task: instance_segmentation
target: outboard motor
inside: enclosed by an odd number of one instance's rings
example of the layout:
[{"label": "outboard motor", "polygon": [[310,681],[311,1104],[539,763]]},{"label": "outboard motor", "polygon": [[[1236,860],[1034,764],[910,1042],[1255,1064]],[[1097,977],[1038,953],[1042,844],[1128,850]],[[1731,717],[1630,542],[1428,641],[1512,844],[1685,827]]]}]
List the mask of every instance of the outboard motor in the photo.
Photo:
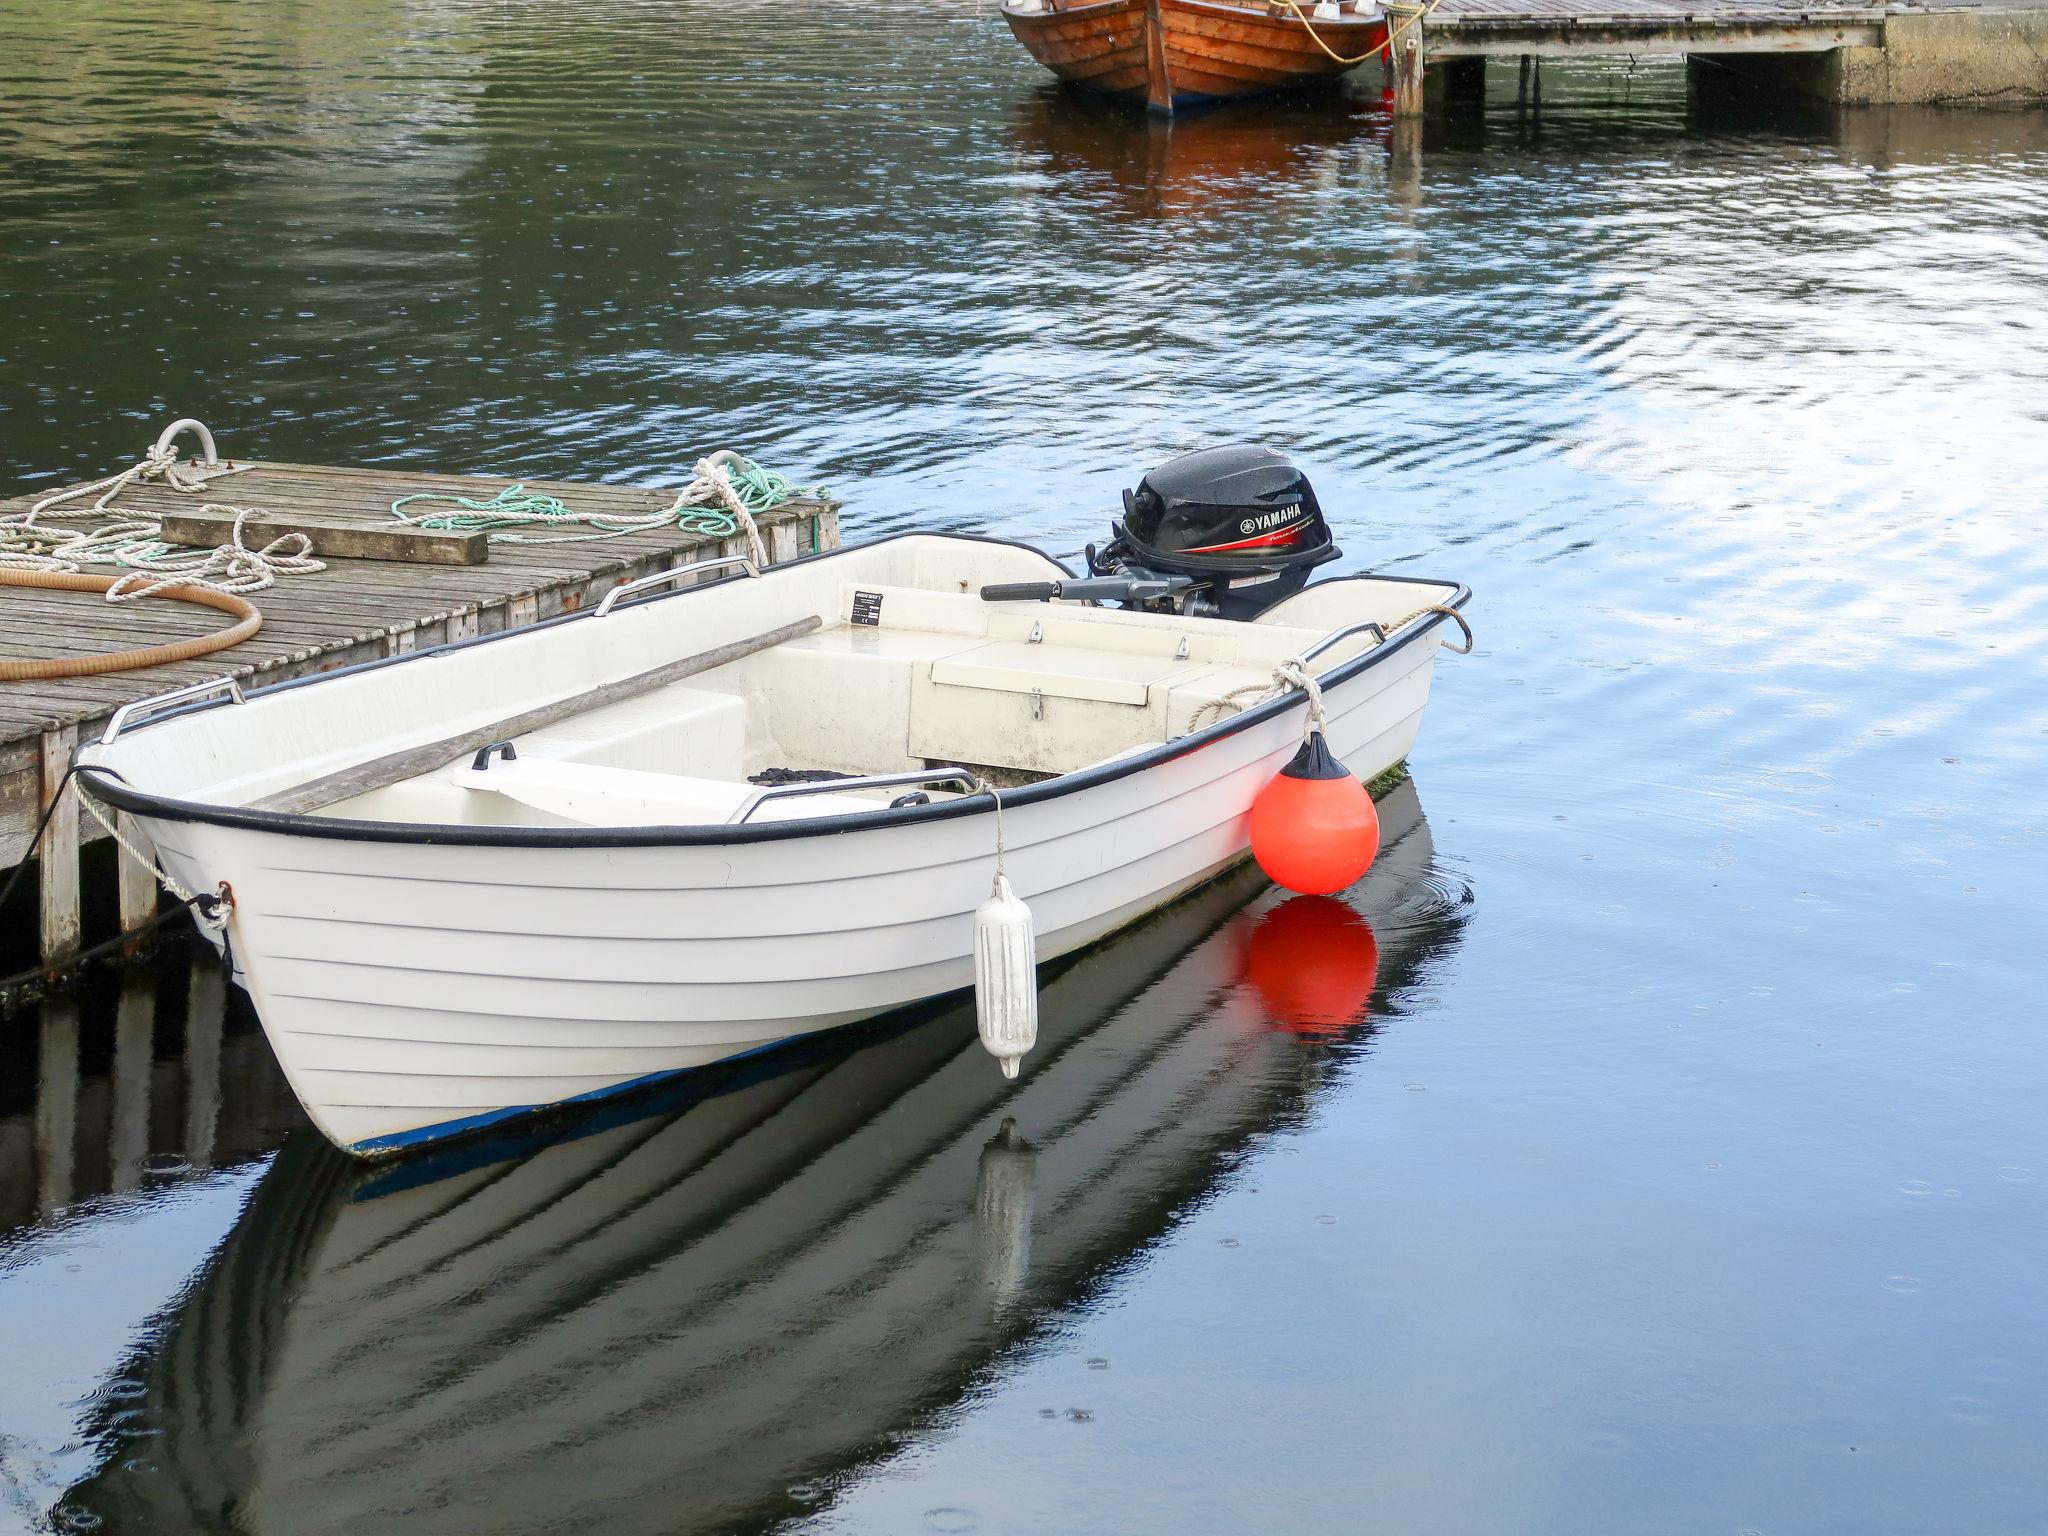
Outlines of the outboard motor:
[{"label": "outboard motor", "polygon": [[1146,611],[1247,620],[1304,587],[1313,568],[1340,556],[1309,481],[1283,454],[1259,446],[1224,446],[1179,455],[1147,474],[1135,490],[1124,492],[1124,516],[1103,548],[1087,547],[1089,580],[998,585],[982,589],[990,600],[1071,599],[1117,602]]}]

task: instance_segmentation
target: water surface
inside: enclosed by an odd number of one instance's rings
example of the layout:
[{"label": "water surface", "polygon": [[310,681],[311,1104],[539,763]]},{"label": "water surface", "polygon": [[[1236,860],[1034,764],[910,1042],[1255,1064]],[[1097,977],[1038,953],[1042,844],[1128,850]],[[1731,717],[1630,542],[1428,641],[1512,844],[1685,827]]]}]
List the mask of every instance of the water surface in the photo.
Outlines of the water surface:
[{"label": "water surface", "polygon": [[[2022,112],[1837,112],[1729,101],[1666,63],[1547,69],[1538,109],[1497,69],[1486,111],[1397,156],[1376,88],[1153,127],[1050,89],[989,10],[959,6],[656,4],[0,4],[0,484],[108,473],[178,413],[204,416],[230,453],[514,474],[671,481],[726,444],[845,497],[849,535],[946,527],[1075,548],[1143,469],[1177,449],[1238,437],[1284,445],[1310,469],[1353,567],[1452,577],[1477,589],[1478,654],[1444,661],[1414,766],[1409,851],[1348,900],[1378,956],[1369,999],[1320,1024],[1251,963],[1276,897],[1240,880],[1065,973],[1047,1071],[1007,1099],[944,1010],[411,1182],[363,1180],[300,1129],[239,1004],[168,957],[161,983],[1,1025],[0,1522],[55,1529],[960,1531],[2035,1532],[2048,1505],[2048,1140],[2038,952],[2048,875],[2048,119]],[[1358,933],[1326,910],[1328,945],[1357,958]]]}]

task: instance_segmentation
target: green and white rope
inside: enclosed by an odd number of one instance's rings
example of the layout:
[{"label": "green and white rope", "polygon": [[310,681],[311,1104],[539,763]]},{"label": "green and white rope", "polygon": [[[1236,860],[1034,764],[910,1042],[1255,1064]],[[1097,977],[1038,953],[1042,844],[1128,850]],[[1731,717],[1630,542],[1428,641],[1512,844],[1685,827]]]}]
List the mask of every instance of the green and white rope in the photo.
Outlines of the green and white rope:
[{"label": "green and white rope", "polygon": [[[243,543],[243,524],[261,509],[207,504],[204,510],[232,512],[236,517],[231,541],[210,551],[186,549],[162,541],[160,520],[142,513],[124,516],[111,505],[126,486],[149,479],[190,495],[248,466],[222,465],[214,455],[211,435],[197,422],[180,421],[167,430],[137,463],[111,477],[45,496],[24,513],[0,517],[0,568],[73,571],[86,564],[115,565],[138,573],[134,582],[122,581],[107,593],[108,601],[127,601],[180,581],[238,595],[267,589],[281,576],[324,571],[303,534],[286,534],[257,549]],[[427,529],[487,531],[494,542],[545,544],[590,542],[667,529],[721,540],[744,532],[757,567],[769,563],[755,517],[800,496],[821,495],[730,450],[720,450],[695,463],[695,477],[666,508],[637,517],[578,512],[558,497],[513,484],[489,499],[434,492],[405,496],[391,503],[392,515],[408,525]],[[171,444],[186,427],[202,434],[208,461],[182,465]],[[114,520],[89,528],[58,526],[68,520],[105,516]],[[414,506],[451,509],[408,512]]]},{"label": "green and white rope", "polygon": [[[493,542],[548,544],[590,542],[669,528],[716,539],[745,532],[757,566],[768,563],[754,518],[798,496],[818,494],[730,450],[719,450],[694,465],[696,477],[667,508],[636,517],[576,511],[556,496],[513,484],[487,500],[446,492],[417,493],[392,502],[392,515],[412,527],[455,531],[486,530]],[[522,529],[550,530],[582,526],[586,532],[527,532]],[[407,508],[431,505],[453,510],[409,512]]]}]

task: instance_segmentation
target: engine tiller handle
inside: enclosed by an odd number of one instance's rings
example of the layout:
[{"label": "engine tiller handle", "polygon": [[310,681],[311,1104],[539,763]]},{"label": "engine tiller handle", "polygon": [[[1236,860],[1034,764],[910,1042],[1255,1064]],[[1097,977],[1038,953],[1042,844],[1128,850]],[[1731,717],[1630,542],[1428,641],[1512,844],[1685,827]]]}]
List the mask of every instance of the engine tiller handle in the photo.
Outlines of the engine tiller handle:
[{"label": "engine tiller handle", "polygon": [[1036,582],[983,585],[980,589],[980,597],[986,601],[1047,601],[1061,596],[1061,584],[1057,582]]}]

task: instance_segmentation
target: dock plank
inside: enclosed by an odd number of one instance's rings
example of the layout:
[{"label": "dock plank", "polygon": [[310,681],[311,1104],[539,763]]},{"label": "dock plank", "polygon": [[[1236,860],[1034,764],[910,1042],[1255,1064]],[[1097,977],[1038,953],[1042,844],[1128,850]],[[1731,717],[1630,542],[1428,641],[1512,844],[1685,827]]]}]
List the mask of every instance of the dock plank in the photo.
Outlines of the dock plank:
[{"label": "dock plank", "polygon": [[1569,0],[1442,0],[1429,14],[1426,29],[1432,57],[1441,49],[1454,54],[1463,35],[1548,29],[1567,35],[1577,31],[1668,30],[1670,48],[1698,47],[1700,36],[1721,29],[1735,30],[1782,29],[1788,46],[1798,46],[1799,34],[1810,31],[1813,48],[1833,46],[1829,33],[1845,25],[1880,25],[1888,7],[1882,4],[1817,6],[1756,0],[1601,0],[1593,5]]}]

